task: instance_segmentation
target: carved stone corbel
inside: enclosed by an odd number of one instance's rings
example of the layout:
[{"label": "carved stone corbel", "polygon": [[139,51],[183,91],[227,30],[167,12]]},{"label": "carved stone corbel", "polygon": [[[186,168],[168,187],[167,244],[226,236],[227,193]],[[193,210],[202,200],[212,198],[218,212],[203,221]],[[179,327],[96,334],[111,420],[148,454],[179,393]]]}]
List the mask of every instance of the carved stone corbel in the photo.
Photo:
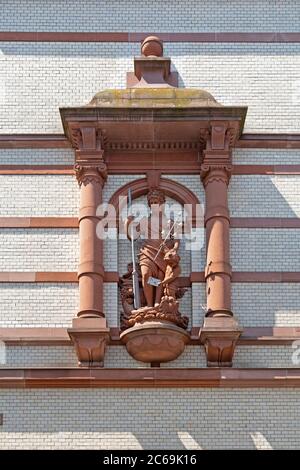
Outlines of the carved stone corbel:
[{"label": "carved stone corbel", "polygon": [[210,367],[232,367],[232,361],[237,341],[243,330],[239,326],[237,320],[233,317],[229,318],[227,313],[224,317],[216,315],[212,317],[205,318],[203,326],[200,335],[201,342],[204,346],[207,360],[207,365]]}]

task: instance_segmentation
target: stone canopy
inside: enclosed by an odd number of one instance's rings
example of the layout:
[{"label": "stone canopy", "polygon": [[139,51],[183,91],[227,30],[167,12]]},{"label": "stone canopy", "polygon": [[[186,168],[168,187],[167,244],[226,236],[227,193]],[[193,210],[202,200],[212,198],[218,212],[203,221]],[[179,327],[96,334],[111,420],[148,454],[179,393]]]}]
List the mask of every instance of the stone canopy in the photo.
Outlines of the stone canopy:
[{"label": "stone canopy", "polygon": [[87,105],[75,107],[60,108],[61,116],[65,133],[75,149],[78,143],[77,134],[74,140],[74,130],[83,127],[93,127],[99,129],[105,133],[105,140],[102,145],[114,146],[114,143],[126,142],[132,147],[142,144],[144,149],[149,145],[172,145],[178,142],[184,143],[184,148],[203,140],[203,136],[211,127],[211,121],[226,121],[226,126],[230,133],[231,139],[230,145],[233,146],[242,133],[247,111],[247,106],[223,106],[207,91],[194,88],[178,88],[178,74],[170,69],[171,58],[163,57],[163,46],[159,38],[149,37],[143,42],[141,50],[142,56],[134,58],[134,72],[127,72],[127,89],[109,89],[98,92]]}]

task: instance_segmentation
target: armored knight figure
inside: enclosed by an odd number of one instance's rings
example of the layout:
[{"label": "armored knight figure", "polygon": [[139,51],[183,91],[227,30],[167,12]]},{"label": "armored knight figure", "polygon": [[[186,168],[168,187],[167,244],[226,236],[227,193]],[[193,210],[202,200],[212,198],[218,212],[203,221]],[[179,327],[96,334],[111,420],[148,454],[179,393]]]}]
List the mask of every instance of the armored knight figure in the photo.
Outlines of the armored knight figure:
[{"label": "armored knight figure", "polygon": [[[161,190],[157,189],[151,189],[147,195],[147,199],[151,212],[150,216],[142,219],[136,224],[133,216],[129,216],[125,223],[125,227],[128,238],[131,239],[134,232],[135,239],[140,237],[144,240],[138,256],[140,269],[142,286],[145,302],[139,309],[133,310],[131,314],[128,318],[128,326],[131,326],[138,322],[158,319],[170,321],[186,329],[188,320],[180,314],[178,310],[178,300],[184,293],[185,289],[180,289],[178,285],[178,279],[180,274],[179,257],[178,252],[180,240],[175,239],[174,221],[168,221],[164,212],[165,196]],[[129,230],[130,224],[134,224],[134,230]]]},{"label": "armored knight figure", "polygon": [[[139,237],[144,238],[145,240],[139,254],[139,262],[142,279],[142,283],[147,305],[147,307],[151,307],[159,305],[163,292],[163,288],[162,283],[165,277],[166,263],[164,258],[166,251],[171,248],[177,252],[179,245],[179,240],[174,241],[172,233],[168,239],[164,241],[164,235],[169,229],[169,224],[164,212],[165,197],[163,192],[157,189],[153,189],[148,193],[147,198],[148,204],[151,210],[151,214],[148,218],[142,219],[139,223],[135,225],[135,234]],[[128,229],[129,224],[134,222],[134,217],[129,217],[126,222],[126,229],[128,238],[130,239],[130,232]]]}]

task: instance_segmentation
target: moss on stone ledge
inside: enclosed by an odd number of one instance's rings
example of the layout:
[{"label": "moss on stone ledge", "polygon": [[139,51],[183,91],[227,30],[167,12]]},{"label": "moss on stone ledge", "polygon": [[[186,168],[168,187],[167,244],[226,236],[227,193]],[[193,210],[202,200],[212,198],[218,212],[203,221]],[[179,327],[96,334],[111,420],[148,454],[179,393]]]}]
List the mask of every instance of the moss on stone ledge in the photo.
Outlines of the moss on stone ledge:
[{"label": "moss on stone ledge", "polygon": [[108,89],[97,93],[88,105],[92,107],[131,108],[151,108],[168,107],[172,108],[203,107],[221,107],[222,105],[217,102],[211,94],[201,89],[157,88],[129,88],[125,89]]}]

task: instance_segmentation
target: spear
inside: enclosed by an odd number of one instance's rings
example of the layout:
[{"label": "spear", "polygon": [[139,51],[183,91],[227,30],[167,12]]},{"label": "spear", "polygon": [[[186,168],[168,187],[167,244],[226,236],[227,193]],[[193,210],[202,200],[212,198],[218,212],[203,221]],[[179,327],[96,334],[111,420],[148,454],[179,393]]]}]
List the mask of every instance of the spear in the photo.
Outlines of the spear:
[{"label": "spear", "polygon": [[[140,298],[139,281],[139,277],[138,273],[136,269],[135,256],[134,243],[133,230],[133,226],[131,221],[130,226],[131,250],[132,258],[132,264],[133,268],[132,275],[133,285],[134,305],[135,309],[139,309],[141,306]],[[132,210],[132,202],[131,189],[129,189],[128,192],[128,200],[129,208],[128,212]]]},{"label": "spear", "polygon": [[166,242],[173,230],[178,223],[177,221],[181,218],[181,212],[179,212],[175,221],[174,221],[167,234],[160,246],[158,251],[157,251],[156,255],[154,259],[154,261],[156,260],[158,256]]}]

